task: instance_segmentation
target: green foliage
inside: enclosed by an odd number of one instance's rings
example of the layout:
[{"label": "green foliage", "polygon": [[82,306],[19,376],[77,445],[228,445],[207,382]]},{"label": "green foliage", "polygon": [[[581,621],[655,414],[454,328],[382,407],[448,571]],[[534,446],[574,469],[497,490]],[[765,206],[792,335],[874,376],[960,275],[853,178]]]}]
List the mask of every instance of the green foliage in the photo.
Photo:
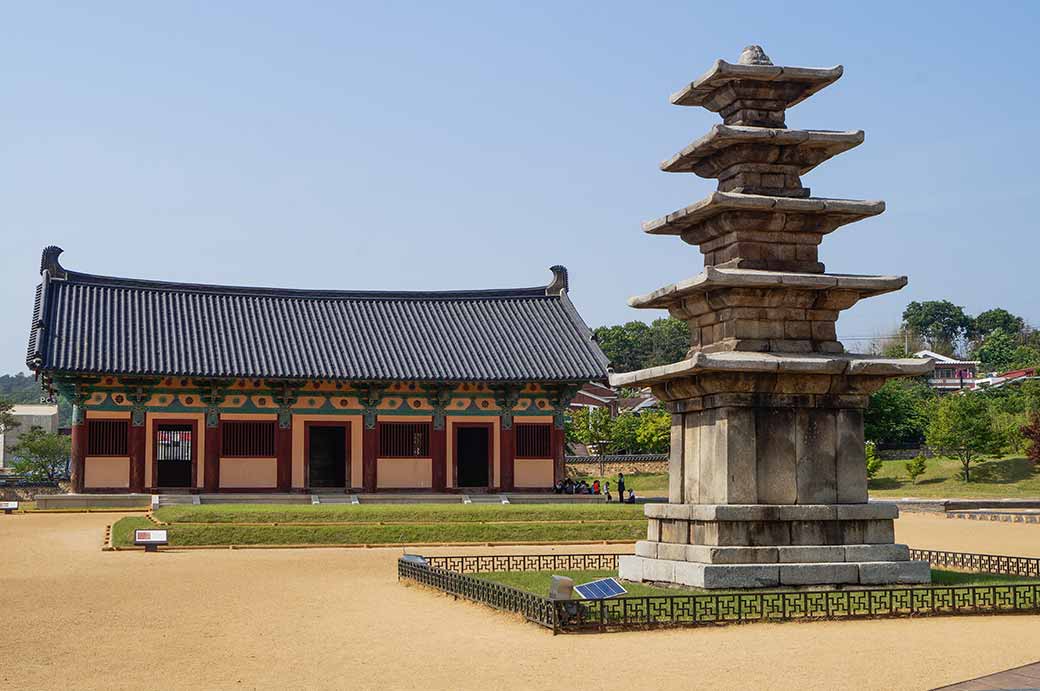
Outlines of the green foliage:
[{"label": "green foliage", "polygon": [[983,338],[980,345],[975,349],[975,357],[980,360],[984,371],[994,371],[1001,372],[1008,371],[1015,359],[1016,351],[1015,339],[1001,328],[996,328]]},{"label": "green foliage", "polygon": [[986,456],[998,454],[1004,442],[995,422],[991,406],[984,395],[975,393],[950,394],[940,399],[932,417],[926,436],[928,445],[937,452],[958,459],[962,466],[962,477],[965,482],[971,482],[970,470],[973,463],[977,465]]},{"label": "green foliage", "polygon": [[69,437],[46,432],[41,428],[34,426],[20,436],[11,453],[15,459],[11,466],[15,473],[28,476],[31,480],[42,481],[55,481],[63,474],[69,457],[71,442]]},{"label": "green foliage", "polygon": [[604,326],[595,329],[596,340],[610,361],[615,371],[626,372],[678,361],[684,358],[690,346],[690,338],[686,324],[680,320],[669,318],[655,320],[649,325],[640,321],[632,321],[622,325]]},{"label": "green foliage", "polygon": [[984,338],[998,329],[1011,336],[1018,336],[1025,328],[1025,322],[1023,318],[1012,314],[1003,308],[995,308],[985,311],[974,318],[971,325],[971,336],[977,338]]},{"label": "green foliage", "polygon": [[636,435],[640,453],[668,453],[670,444],[671,416],[666,411],[658,410],[646,410],[638,415],[639,423]]},{"label": "green foliage", "polygon": [[865,437],[872,441],[880,443],[898,443],[919,441],[923,439],[927,421],[927,407],[933,396],[931,390],[925,384],[912,380],[894,379],[888,381],[870,397],[869,405],[864,415]]},{"label": "green foliage", "polygon": [[10,401],[0,398],[0,432],[16,427],[21,423],[18,423],[12,412],[13,405]]},{"label": "green foliage", "polygon": [[927,462],[925,456],[919,453],[916,457],[905,462],[905,469],[913,484],[917,484],[917,478],[924,474],[927,468]]},{"label": "green foliage", "polygon": [[608,453],[612,442],[613,422],[609,410],[602,408],[582,408],[568,413],[568,422],[565,428],[567,436],[567,440],[583,444],[594,449],[596,453]]},{"label": "green foliage", "polygon": [[878,455],[876,449],[876,444],[869,440],[865,445],[866,469],[868,479],[873,479],[881,469],[883,465],[883,461]]},{"label": "green foliage", "polygon": [[1029,443],[1026,453],[1035,468],[1040,467],[1040,413],[1034,412],[1029,415],[1028,424],[1024,425],[1020,431],[1022,435]]},{"label": "green foliage", "polygon": [[996,410],[991,406],[991,410],[995,429],[1000,437],[1002,446],[1001,451],[1006,454],[1020,454],[1025,453],[1027,446],[1027,438],[1023,435],[1022,430],[1027,421],[1027,415],[1023,412],[1014,413]]},{"label": "green foliage", "polygon": [[1013,351],[1008,367],[1009,370],[1022,369],[1033,367],[1040,367],[1040,348],[1027,345],[1020,345]]},{"label": "green foliage", "polygon": [[[18,404],[32,404],[39,403],[44,396],[39,382],[33,377],[20,373],[13,375],[0,375],[0,399],[5,399],[11,403]],[[57,400],[59,408],[59,425],[64,426],[69,426],[71,418],[71,406],[62,396],[58,395]]]},{"label": "green foliage", "polygon": [[907,306],[902,315],[904,328],[924,339],[933,351],[946,355],[953,355],[958,341],[970,333],[974,321],[964,312],[963,308],[946,300],[938,301],[912,302]]},{"label": "green foliage", "polygon": [[612,419],[606,408],[583,408],[569,413],[567,428],[568,441],[582,443],[598,454],[612,454],[629,453],[633,454],[664,453],[668,451],[670,436],[670,415],[664,411],[648,410],[638,413],[623,413]]}]

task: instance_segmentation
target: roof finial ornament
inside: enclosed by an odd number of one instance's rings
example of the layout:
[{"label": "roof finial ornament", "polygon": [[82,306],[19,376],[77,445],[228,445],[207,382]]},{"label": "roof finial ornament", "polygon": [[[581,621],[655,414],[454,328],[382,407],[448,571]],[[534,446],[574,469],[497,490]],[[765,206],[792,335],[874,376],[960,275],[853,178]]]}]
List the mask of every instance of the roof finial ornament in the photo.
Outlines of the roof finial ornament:
[{"label": "roof finial ornament", "polygon": [[752,44],[744,48],[738,60],[738,64],[745,65],[772,65],[772,62],[761,46]]},{"label": "roof finial ornament", "polygon": [[555,296],[560,295],[568,290],[568,273],[566,267],[559,265],[555,265],[549,268],[553,275],[553,281],[545,288],[546,295]]},{"label": "roof finial ornament", "polygon": [[40,270],[41,276],[44,271],[48,271],[51,278],[63,279],[67,278],[67,272],[59,262],[59,256],[63,253],[63,249],[57,246],[48,246],[43,250],[41,258]]}]

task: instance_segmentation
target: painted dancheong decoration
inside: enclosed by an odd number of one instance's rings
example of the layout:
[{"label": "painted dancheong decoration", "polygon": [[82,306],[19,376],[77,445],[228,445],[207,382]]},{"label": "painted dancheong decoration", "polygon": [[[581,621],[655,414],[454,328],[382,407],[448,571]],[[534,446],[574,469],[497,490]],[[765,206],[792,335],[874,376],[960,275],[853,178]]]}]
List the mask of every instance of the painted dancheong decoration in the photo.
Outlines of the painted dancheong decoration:
[{"label": "painted dancheong decoration", "polygon": [[786,128],[786,110],[842,77],[842,68],[776,67],[759,46],[748,46],[736,65],[720,60],[700,78],[671,97],[673,105],[702,106],[721,115],[723,122],[661,165],[665,172],[687,172],[718,180],[718,190],[693,205],[643,225],[650,235],[674,235],[700,248],[706,264],[703,273],[629,300],[631,307],[663,309],[688,324],[692,345],[684,361],[610,377],[612,386],[647,386],[672,411],[669,504],[647,504],[648,539],[637,544],[636,555],[620,558],[621,578],[714,588],[823,584],[921,583],[931,580],[927,562],[910,560],[907,546],[894,544],[895,505],[868,502],[862,415],[870,394],[889,378],[925,374],[932,368],[928,362],[847,354],[835,334],[838,314],[865,298],[902,289],[907,277],[827,274],[817,252],[823,236],[843,226],[884,212],[884,202],[813,197],[800,178],[826,160],[864,142],[863,131],[794,130]]}]

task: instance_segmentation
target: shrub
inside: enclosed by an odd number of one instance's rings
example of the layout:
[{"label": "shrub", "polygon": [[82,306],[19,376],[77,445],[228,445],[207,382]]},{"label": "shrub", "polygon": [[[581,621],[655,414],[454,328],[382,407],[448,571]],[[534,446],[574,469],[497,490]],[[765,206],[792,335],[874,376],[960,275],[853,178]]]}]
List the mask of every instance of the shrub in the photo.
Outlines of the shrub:
[{"label": "shrub", "polygon": [[877,454],[875,442],[868,441],[865,445],[866,469],[868,479],[873,479],[882,468],[882,460]]},{"label": "shrub", "polygon": [[913,484],[916,484],[918,477],[924,474],[926,470],[927,462],[925,456],[919,453],[916,457],[906,462],[905,465],[906,470]]}]

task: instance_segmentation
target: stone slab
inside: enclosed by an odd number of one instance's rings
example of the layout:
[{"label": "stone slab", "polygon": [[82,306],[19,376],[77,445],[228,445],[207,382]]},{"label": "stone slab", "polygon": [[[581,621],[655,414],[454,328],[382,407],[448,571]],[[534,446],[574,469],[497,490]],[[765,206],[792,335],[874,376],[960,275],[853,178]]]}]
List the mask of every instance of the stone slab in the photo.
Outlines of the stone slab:
[{"label": "stone slab", "polygon": [[836,516],[838,520],[861,520],[894,519],[898,517],[898,509],[895,504],[880,502],[848,504],[835,504]]},{"label": "stone slab", "polygon": [[854,584],[859,582],[859,568],[857,564],[839,563],[802,563],[798,564],[779,564],[779,577],[781,585],[810,585],[833,584]]},{"label": "stone slab", "polygon": [[751,564],[776,563],[778,559],[777,547],[723,547],[700,545],[687,545],[686,550],[685,561],[713,564]]},{"label": "stone slab", "polygon": [[648,559],[644,557],[636,555],[621,555],[619,558],[619,578],[630,581],[639,582],[643,581],[643,565]]},{"label": "stone slab", "polygon": [[859,574],[859,582],[864,585],[885,584],[925,584],[931,582],[931,571],[929,563],[925,561],[899,561],[895,562],[865,562],[856,564]]},{"label": "stone slab", "polygon": [[658,554],[658,548],[659,542],[646,540],[636,541],[635,548],[635,554],[642,557],[653,558],[657,558]]},{"label": "stone slab", "polygon": [[871,545],[848,545],[844,547],[846,562],[864,562],[907,561],[911,558],[908,546],[903,544],[873,544]]},{"label": "stone slab", "polygon": [[656,556],[658,559],[678,561],[687,561],[687,549],[690,545],[666,542],[662,542],[657,544],[657,552]]},{"label": "stone slab", "polygon": [[782,546],[777,548],[777,561],[781,563],[809,563],[832,562],[845,562],[845,547],[838,545],[812,545],[810,546]]}]

